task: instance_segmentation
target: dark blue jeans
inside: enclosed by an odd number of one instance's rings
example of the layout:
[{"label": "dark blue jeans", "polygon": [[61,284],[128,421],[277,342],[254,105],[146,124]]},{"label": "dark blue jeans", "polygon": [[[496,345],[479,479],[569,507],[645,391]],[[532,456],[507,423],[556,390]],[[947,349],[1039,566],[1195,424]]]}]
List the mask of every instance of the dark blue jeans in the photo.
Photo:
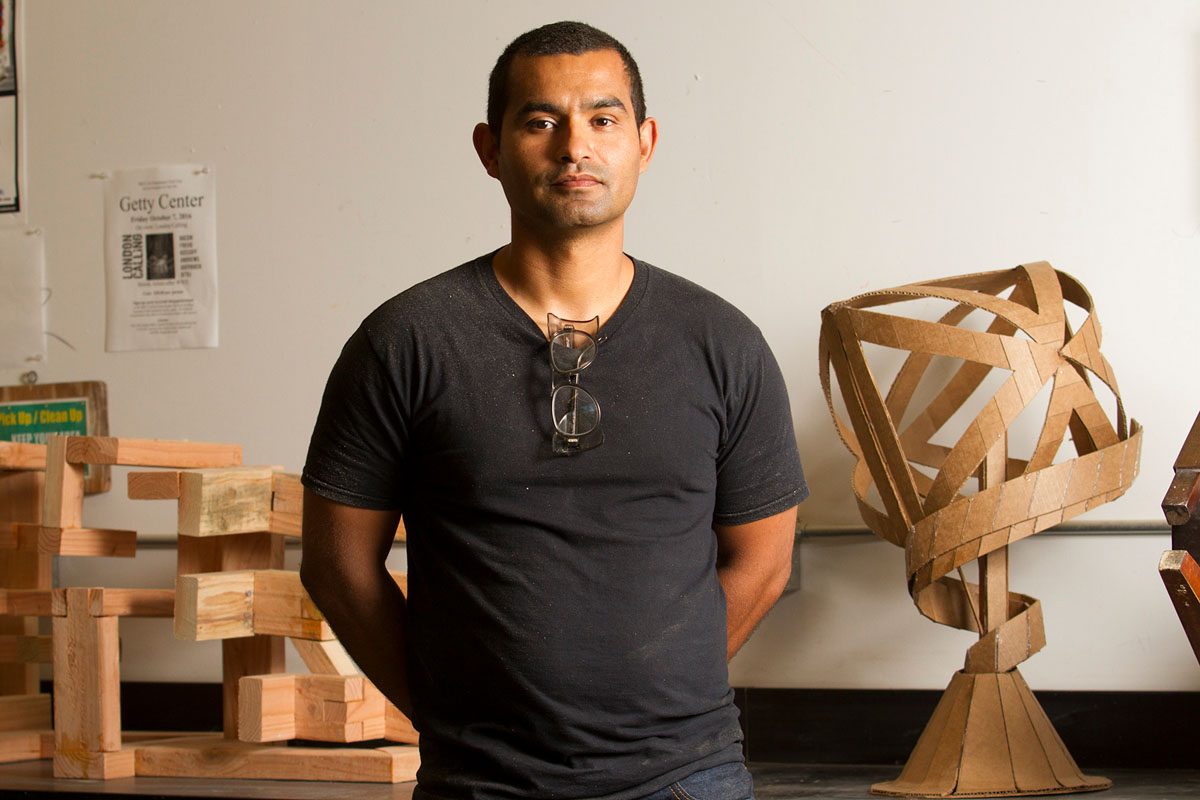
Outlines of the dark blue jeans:
[{"label": "dark blue jeans", "polygon": [[742,763],[735,762],[721,765],[697,772],[647,796],[642,800],[754,800],[753,785],[750,773]]}]

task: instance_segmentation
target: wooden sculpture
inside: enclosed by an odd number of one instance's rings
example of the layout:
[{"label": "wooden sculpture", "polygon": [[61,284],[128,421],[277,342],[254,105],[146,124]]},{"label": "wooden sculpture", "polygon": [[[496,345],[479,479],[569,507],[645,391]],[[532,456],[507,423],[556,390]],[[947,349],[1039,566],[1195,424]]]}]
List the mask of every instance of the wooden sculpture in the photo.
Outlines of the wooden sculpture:
[{"label": "wooden sculpture", "polygon": [[[243,467],[240,446],[91,436],[50,436],[46,447],[0,443],[0,477],[32,473],[0,484],[0,530],[0,568],[19,556],[38,568],[37,587],[0,582],[0,614],[15,617],[25,626],[21,635],[0,635],[0,666],[19,661],[22,670],[9,676],[0,671],[0,761],[53,757],[55,777],[101,779],[154,776],[393,782],[412,780],[419,763],[413,726],[357,670],[300,584],[298,572],[283,569],[284,537],[301,534],[302,492],[298,477],[270,467]],[[223,733],[214,735],[134,734],[121,731],[118,627],[121,617],[173,617],[176,637],[187,641],[222,639],[224,692]],[[128,497],[133,500],[166,500],[178,503],[179,545],[175,588],[50,587],[50,556],[136,556],[136,531],[87,528],[82,519],[86,467],[99,465],[150,467],[128,472]],[[384,741],[382,746],[351,749],[279,746],[297,738],[326,742]],[[36,694],[36,663],[54,663],[53,732],[49,696]],[[284,638],[291,640],[311,674],[284,673]],[[35,636],[39,616],[53,618],[51,637]]]},{"label": "wooden sculpture", "polygon": [[[1141,426],[1126,420],[1115,377],[1100,351],[1100,329],[1089,293],[1073,278],[1040,261],[1008,270],[967,275],[866,293],[824,309],[820,343],[821,380],[839,435],[857,459],[852,484],[864,522],[879,536],[905,549],[909,592],[921,613],[935,622],[979,633],[980,638],[967,652],[964,669],[955,674],[898,779],[872,786],[873,793],[902,796],[999,796],[1096,790],[1110,787],[1108,779],[1082,775],[1016,667],[1045,645],[1041,608],[1035,597],[1009,592],[1007,546],[1119,496],[1129,487],[1139,468]],[[1028,459],[1013,457],[1009,449],[1013,424],[1049,384],[1048,407]],[[953,444],[936,444],[937,435],[977,394],[993,369],[1010,373]],[[906,354],[896,376],[883,393],[862,346],[868,343],[898,350]],[[906,301],[932,298],[950,305],[936,322],[873,309]],[[1116,397],[1115,425],[1093,392],[1092,379],[1100,379]],[[832,365],[850,422],[844,421],[833,404],[829,371]],[[1086,312],[1084,322],[1073,333],[1064,300]],[[977,330],[962,325],[972,312],[985,312],[987,329]],[[939,379],[932,365],[950,366],[940,390],[917,392]],[[961,566],[979,559],[979,584],[966,581]],[[1077,457],[1055,463],[1068,432]],[[882,510],[868,500],[872,488],[878,491]],[[915,408],[913,400],[931,394],[932,398]]]},{"label": "wooden sculpture", "polygon": [[[71,555],[80,542],[71,535],[41,537],[42,504],[47,448],[31,434],[40,426],[59,426],[61,421],[39,414],[45,404],[65,403],[84,406],[83,419],[69,424],[100,436],[107,432],[107,396],[104,382],[89,381],[0,387],[0,410],[5,416],[6,437],[18,428],[26,441],[0,441],[0,763],[51,757],[54,747],[49,695],[40,693],[39,666],[53,662],[52,637],[39,634],[39,616],[51,616],[52,561],[55,554]],[[95,468],[84,478],[83,491],[90,494],[108,491],[110,480],[108,467]]]},{"label": "wooden sculpture", "polygon": [[1200,516],[1197,512],[1200,504],[1200,415],[1198,415],[1174,464],[1174,478],[1162,502],[1162,507],[1167,520],[1172,527],[1172,549],[1164,553],[1160,561],[1159,571],[1195,655],[1200,660],[1200,548]]},{"label": "wooden sculpture", "polygon": [[0,442],[0,763],[49,757],[53,750],[50,695],[39,693],[39,665],[51,661],[50,637],[39,635],[37,618],[29,605],[27,595],[51,588],[51,556],[33,549],[17,550],[19,526],[39,523],[41,516],[41,499],[45,465],[45,446],[38,444]]}]

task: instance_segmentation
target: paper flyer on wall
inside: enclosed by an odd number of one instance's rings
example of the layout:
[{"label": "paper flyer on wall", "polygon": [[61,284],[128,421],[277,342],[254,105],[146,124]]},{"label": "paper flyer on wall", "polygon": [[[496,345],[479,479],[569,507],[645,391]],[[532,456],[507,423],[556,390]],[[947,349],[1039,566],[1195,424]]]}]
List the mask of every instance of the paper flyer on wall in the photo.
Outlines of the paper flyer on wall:
[{"label": "paper flyer on wall", "polygon": [[215,179],[210,170],[199,165],[173,165],[115,172],[107,181],[105,192],[107,323],[106,350],[116,351],[216,347],[218,343],[218,294],[215,219]]},{"label": "paper flyer on wall", "polygon": [[14,0],[0,0],[0,213],[17,212],[20,208],[18,179],[20,150],[18,141],[20,129],[18,117],[15,6]]},{"label": "paper flyer on wall", "polygon": [[0,368],[28,368],[44,361],[46,356],[45,321],[45,276],[44,237],[40,231],[11,230],[0,233]]}]

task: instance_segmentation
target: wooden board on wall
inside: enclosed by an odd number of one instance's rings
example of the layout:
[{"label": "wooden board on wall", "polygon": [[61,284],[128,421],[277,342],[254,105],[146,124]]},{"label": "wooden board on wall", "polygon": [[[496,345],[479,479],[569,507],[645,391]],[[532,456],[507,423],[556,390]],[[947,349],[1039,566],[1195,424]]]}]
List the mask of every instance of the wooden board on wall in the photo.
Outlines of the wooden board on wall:
[{"label": "wooden board on wall", "polygon": [[[47,384],[23,385],[0,387],[0,404],[24,402],[43,402],[72,399],[82,399],[86,401],[87,409],[85,434],[91,436],[108,436],[107,388],[105,383],[100,381],[79,381]],[[108,465],[91,465],[88,469],[84,488],[87,495],[109,491],[111,484],[111,471]]]}]

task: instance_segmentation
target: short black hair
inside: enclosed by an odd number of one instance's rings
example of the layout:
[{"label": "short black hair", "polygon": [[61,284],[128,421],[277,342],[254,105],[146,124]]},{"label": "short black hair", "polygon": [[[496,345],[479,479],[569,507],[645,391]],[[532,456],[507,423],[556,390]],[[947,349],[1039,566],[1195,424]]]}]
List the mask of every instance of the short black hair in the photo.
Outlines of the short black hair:
[{"label": "short black hair", "polygon": [[494,136],[499,136],[509,97],[509,81],[512,62],[518,56],[579,55],[600,50],[615,50],[622,59],[630,85],[634,116],[639,127],[646,118],[646,107],[641,76],[636,62],[625,46],[612,36],[592,26],[577,21],[561,21],[542,26],[520,35],[507,46],[498,59],[489,76],[487,108],[487,122]]}]

